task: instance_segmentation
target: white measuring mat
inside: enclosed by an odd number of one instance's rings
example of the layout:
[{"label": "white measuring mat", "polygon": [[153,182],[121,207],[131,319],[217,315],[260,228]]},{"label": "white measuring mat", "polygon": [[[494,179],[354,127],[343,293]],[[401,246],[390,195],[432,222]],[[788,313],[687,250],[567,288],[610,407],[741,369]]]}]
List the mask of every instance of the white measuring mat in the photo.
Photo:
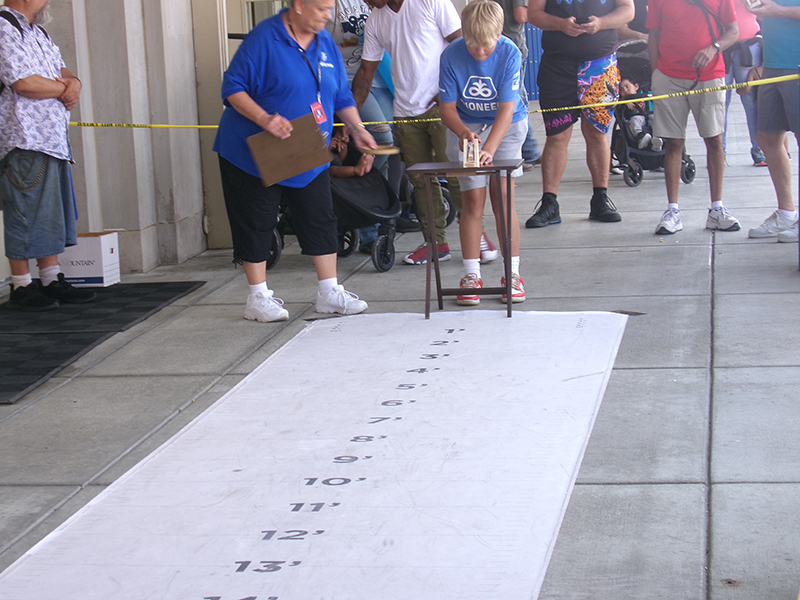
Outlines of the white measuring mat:
[{"label": "white measuring mat", "polygon": [[466,311],[434,313],[428,322],[417,314],[378,314],[317,321],[281,349],[200,417],[107,489],[0,576],[0,598],[7,600],[529,600],[537,597],[627,319],[615,313],[556,313],[534,312]]}]

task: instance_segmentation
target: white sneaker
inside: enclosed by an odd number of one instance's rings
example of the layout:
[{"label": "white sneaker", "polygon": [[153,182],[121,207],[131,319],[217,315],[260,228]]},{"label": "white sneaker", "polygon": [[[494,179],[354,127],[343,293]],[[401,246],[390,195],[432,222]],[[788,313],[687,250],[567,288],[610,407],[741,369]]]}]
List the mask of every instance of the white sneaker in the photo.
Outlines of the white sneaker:
[{"label": "white sneaker", "polygon": [[649,144],[653,136],[649,133],[643,133],[639,139],[638,144],[638,149],[646,149]]},{"label": "white sneaker", "polygon": [[[759,226],[749,230],[748,237],[757,239],[764,238],[776,237],[782,232],[789,230],[793,227],[796,227],[798,222],[797,219],[791,220],[786,218],[783,214],[776,210]],[[796,232],[795,239],[796,241]]]},{"label": "white sneaker", "polygon": [[795,222],[791,228],[781,232],[777,235],[777,241],[787,243],[798,243],[798,222]]},{"label": "white sneaker", "polygon": [[282,300],[273,296],[274,292],[268,289],[267,295],[259,291],[257,294],[248,296],[244,316],[245,319],[263,322],[270,322],[287,320],[289,316],[288,310],[284,309]]},{"label": "white sneaker", "polygon": [[663,148],[663,140],[662,138],[654,137],[651,142],[650,148],[651,146],[652,151],[657,152],[661,152]]},{"label": "white sneaker", "polygon": [[480,245],[480,263],[487,263],[495,260],[500,256],[500,251],[496,248],[488,237],[486,233],[482,233]]},{"label": "white sneaker", "polygon": [[740,225],[738,221],[725,206],[723,206],[716,208],[709,208],[706,225],[706,229],[725,231],[736,231],[740,230]]},{"label": "white sneaker", "polygon": [[336,313],[344,315],[351,315],[358,314],[364,311],[368,308],[368,304],[364,301],[360,300],[356,295],[346,291],[342,285],[337,285],[324,297],[318,291],[315,311],[319,313]]},{"label": "white sneaker", "polygon": [[657,235],[673,234],[683,229],[681,217],[683,216],[680,210],[667,209],[663,214],[655,232]]}]

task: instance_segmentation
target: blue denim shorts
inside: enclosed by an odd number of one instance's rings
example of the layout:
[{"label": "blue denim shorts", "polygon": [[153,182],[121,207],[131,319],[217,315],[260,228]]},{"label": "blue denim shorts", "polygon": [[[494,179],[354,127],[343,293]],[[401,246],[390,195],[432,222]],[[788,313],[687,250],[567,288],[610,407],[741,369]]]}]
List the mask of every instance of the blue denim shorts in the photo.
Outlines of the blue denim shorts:
[{"label": "blue denim shorts", "polygon": [[68,162],[37,151],[23,150],[17,148],[8,153],[0,162],[0,195],[2,199],[5,235],[5,252],[7,259],[24,260],[53,256],[62,253],[66,246],[74,246],[77,242],[76,216],[70,171]]}]

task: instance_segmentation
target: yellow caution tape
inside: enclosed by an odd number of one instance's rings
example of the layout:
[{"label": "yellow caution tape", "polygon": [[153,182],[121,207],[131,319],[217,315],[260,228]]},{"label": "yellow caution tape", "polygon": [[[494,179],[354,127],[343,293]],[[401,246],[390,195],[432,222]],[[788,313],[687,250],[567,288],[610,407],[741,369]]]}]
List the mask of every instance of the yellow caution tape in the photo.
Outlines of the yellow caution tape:
[{"label": "yellow caution tape", "polygon": [[[528,110],[529,114],[578,110],[625,104],[635,101],[653,101],[705,93],[723,91],[770,84],[800,79],[800,74],[788,75],[742,83],[737,83],[709,88],[699,89],[656,96],[650,96],[632,99],[548,109]],[[94,123],[87,122],[69,122],[70,126],[79,127],[120,128],[171,129],[217,129],[219,125],[183,125],[149,124]],[[382,121],[364,122],[364,125],[435,122],[440,122],[441,118],[428,118],[426,119],[404,119],[400,121]],[[341,126],[341,122],[334,125]]]}]

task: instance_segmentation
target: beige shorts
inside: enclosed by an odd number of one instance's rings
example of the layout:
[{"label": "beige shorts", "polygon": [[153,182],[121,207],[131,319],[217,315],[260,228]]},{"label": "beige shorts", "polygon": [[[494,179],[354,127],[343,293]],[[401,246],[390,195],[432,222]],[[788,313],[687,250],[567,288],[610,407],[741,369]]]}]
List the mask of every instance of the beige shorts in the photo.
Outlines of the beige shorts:
[{"label": "beige shorts", "polygon": [[[714,91],[658,100],[654,100],[654,115],[653,132],[656,137],[679,139],[685,139],[689,113],[691,112],[696,123],[699,135],[703,138],[710,138],[723,134],[725,119],[725,91]],[[721,78],[699,82],[689,79],[679,79],[668,77],[656,68],[652,78],[652,89],[654,96],[683,92],[691,90],[695,91],[722,86],[725,81]]]}]

